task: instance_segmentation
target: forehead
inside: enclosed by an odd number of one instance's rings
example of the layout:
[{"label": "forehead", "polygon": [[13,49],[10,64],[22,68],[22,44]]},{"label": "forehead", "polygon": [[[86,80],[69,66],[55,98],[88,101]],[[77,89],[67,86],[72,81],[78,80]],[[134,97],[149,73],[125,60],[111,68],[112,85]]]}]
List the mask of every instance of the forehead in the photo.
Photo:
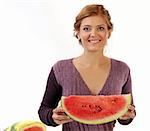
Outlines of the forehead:
[{"label": "forehead", "polygon": [[81,22],[81,26],[88,25],[94,26],[101,25],[107,25],[106,21],[105,20],[102,16],[91,16],[84,18]]}]

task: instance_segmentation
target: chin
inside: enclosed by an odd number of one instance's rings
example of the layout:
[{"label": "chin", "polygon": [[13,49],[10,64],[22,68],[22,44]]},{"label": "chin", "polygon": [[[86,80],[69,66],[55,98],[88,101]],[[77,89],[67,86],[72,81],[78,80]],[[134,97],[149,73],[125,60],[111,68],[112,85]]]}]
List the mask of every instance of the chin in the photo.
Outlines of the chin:
[{"label": "chin", "polygon": [[88,48],[86,49],[90,52],[98,52],[103,51],[104,47],[94,47],[96,48],[92,47],[94,48]]},{"label": "chin", "polygon": [[86,51],[95,53],[97,52],[100,52],[100,50],[94,49],[89,49]]}]

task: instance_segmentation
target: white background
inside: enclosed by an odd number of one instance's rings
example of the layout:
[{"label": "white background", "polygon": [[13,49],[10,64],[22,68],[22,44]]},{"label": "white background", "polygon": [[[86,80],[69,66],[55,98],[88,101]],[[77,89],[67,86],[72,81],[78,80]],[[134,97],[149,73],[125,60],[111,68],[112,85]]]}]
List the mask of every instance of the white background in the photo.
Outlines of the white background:
[{"label": "white background", "polygon": [[[150,75],[150,48],[148,36],[150,27],[149,25],[150,21],[150,17],[148,4],[148,0],[114,0],[93,0],[91,3],[91,0],[36,0],[0,0],[0,131],[1,131],[8,126],[18,121],[31,119],[32,120],[39,120],[37,112],[41,102],[45,88],[48,75],[52,65],[58,60],[74,57],[80,55],[82,51],[82,49],[78,42],[73,36],[73,25],[75,17],[79,12],[81,8],[88,4],[95,3],[102,3],[110,12],[114,26],[114,30],[110,39],[108,42],[108,46],[105,53],[110,57],[124,61],[131,67],[134,100],[136,105],[137,115],[134,121],[130,125],[124,126],[117,123],[114,131],[133,131],[150,130],[149,122],[150,112],[150,81],[149,83]],[[47,127],[47,131],[61,131],[61,126],[55,128],[51,127]]]}]

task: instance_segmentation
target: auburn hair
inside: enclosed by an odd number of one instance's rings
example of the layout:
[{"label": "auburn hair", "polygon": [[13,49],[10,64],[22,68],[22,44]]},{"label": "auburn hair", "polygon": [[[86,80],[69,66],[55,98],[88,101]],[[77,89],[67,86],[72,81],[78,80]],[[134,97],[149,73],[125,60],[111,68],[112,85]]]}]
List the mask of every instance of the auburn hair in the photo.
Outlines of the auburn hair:
[{"label": "auburn hair", "polygon": [[[77,31],[79,31],[82,20],[87,17],[92,16],[101,16],[105,19],[108,26],[108,30],[113,29],[113,25],[111,21],[111,17],[108,11],[108,10],[105,9],[103,5],[93,4],[92,5],[88,5],[83,8],[76,17],[74,25],[74,29],[75,33]],[[75,36],[77,37],[76,34]]]}]

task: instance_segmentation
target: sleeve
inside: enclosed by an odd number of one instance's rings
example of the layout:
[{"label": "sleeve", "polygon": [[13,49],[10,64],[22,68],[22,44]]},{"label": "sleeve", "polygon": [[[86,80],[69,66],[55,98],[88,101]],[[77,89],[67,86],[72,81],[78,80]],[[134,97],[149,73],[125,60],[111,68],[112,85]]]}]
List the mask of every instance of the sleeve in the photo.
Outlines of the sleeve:
[{"label": "sleeve", "polygon": [[[132,91],[132,84],[131,79],[130,70],[129,70],[126,82],[125,83],[122,88],[122,94],[126,94],[131,93],[131,97],[132,101],[131,99],[131,105],[135,106],[134,105]],[[130,119],[124,120],[118,119],[118,122],[123,125],[127,125],[131,123],[133,119],[131,117]],[[136,112],[135,113],[136,115]]]},{"label": "sleeve", "polygon": [[62,91],[62,87],[58,84],[56,79],[55,76],[53,69],[54,68],[52,68],[47,81],[46,89],[44,94],[43,99],[39,108],[38,112],[40,120],[44,123],[49,126],[58,126],[58,124],[57,124],[53,121],[52,116],[53,112],[52,114],[53,109],[57,107],[58,105],[59,100],[61,99]]}]

